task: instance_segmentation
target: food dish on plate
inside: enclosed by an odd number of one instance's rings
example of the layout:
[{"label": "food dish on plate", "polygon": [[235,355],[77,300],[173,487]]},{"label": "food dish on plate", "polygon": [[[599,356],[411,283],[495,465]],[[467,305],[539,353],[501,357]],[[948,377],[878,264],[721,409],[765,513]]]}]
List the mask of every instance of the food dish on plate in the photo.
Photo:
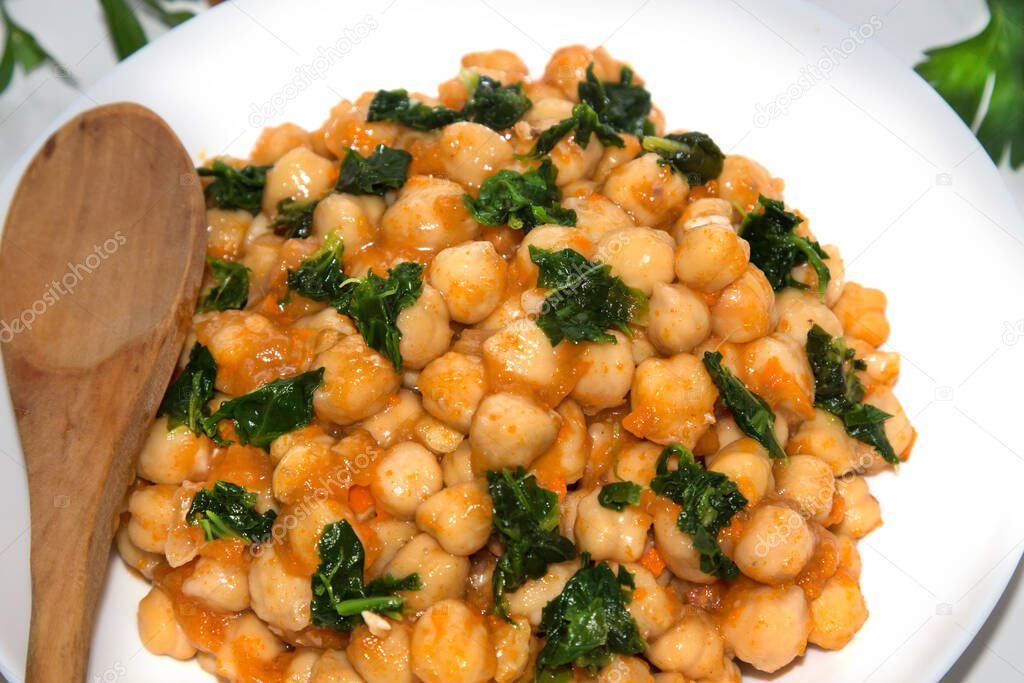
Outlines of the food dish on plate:
[{"label": "food dish on plate", "polygon": [[116,542],[124,560],[154,583],[139,609],[139,633],[149,651],[198,662],[226,680],[504,681],[594,676],[597,680],[739,681],[739,662],[776,672],[813,645],[832,650],[847,644],[867,618],[855,541],[882,522],[864,477],[908,458],[915,434],[893,393],[900,359],[878,348],[888,336],[884,294],[846,281],[839,249],[818,243],[807,220],[782,202],[782,183],[749,158],[724,154],[709,136],[694,131],[670,134],[637,75],[603,51],[573,46],[556,51],[540,79],[531,81],[520,58],[502,50],[466,55],[460,75],[440,85],[437,98],[388,89],[339,103],[316,132],[286,125],[264,131],[249,160],[215,159],[200,169],[208,202],[210,268],[186,350],[145,445]]}]

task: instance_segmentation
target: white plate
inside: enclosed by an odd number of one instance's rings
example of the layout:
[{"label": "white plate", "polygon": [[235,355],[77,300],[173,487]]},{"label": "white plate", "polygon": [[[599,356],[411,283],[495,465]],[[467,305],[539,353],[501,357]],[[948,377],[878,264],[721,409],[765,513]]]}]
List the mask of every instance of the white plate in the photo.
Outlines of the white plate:
[{"label": "white plate", "polygon": [[[728,151],[752,156],[788,182],[787,199],[809,216],[820,239],[841,245],[850,279],[881,288],[889,295],[893,347],[904,355],[898,394],[920,433],[912,460],[898,472],[871,479],[887,523],[862,542],[863,588],[872,615],[853,643],[838,653],[815,651],[777,677],[788,682],[935,681],[949,668],[992,609],[1020,557],[1024,519],[1018,512],[1024,443],[1013,385],[1024,375],[1024,229],[992,165],[954,113],[918,77],[871,43],[870,36],[886,29],[884,16],[850,28],[806,3],[765,0],[686,2],[647,0],[420,2],[409,0],[351,3],[320,0],[304,2],[243,1],[223,4],[156,42],[88,90],[52,127],[84,108],[117,100],[140,101],[166,118],[194,155],[246,154],[262,126],[289,120],[315,128],[338,99],[385,86],[428,91],[456,72],[462,53],[496,47],[516,49],[535,71],[542,68],[551,49],[574,42],[606,46],[642,73],[671,126],[707,131]],[[22,680],[29,610],[27,493],[6,391],[0,400],[0,497],[6,506],[0,533],[0,670],[12,681]],[[157,683],[211,680],[193,664],[152,657],[141,648],[135,629],[135,608],[146,587],[114,560],[94,637],[90,680]],[[6,206],[28,158],[17,163],[0,188],[0,206]]]}]

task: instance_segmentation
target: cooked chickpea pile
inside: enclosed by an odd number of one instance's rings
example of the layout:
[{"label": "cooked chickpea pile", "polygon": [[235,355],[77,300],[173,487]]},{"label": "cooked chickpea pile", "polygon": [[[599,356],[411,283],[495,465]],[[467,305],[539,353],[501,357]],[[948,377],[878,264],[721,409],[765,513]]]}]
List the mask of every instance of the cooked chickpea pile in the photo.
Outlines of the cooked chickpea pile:
[{"label": "cooked chickpea pile", "polygon": [[[315,132],[288,124],[265,130],[248,161],[222,159],[230,168],[267,167],[250,210],[210,204],[208,257],[247,268],[248,283],[238,306],[209,305],[196,314],[182,368],[194,343],[207,348],[217,367],[209,411],[272,382],[323,369],[310,399],[312,419],[261,444],[246,441],[225,419],[220,433],[156,418],[146,442],[115,543],[125,562],[153,583],[138,612],[139,635],[149,652],[197,662],[222,680],[280,683],[531,681],[547,639],[547,609],[582,566],[604,563],[632,580],[623,586],[626,608],[643,643],[643,651],[612,650],[593,666],[572,669],[574,680],[720,683],[741,680],[741,663],[773,673],[804,653],[809,643],[828,650],[845,647],[867,620],[856,540],[883,523],[865,476],[892,466],[871,443],[848,432],[842,418],[816,401],[816,375],[805,348],[812,328],[842,341],[865,392],[859,408],[884,410],[884,438],[901,461],[908,458],[915,434],[893,392],[899,357],[880,348],[889,334],[883,293],[846,281],[838,247],[820,248],[830,275],[826,284],[806,258],[788,273],[785,286],[774,288],[740,235],[745,217],[782,198],[783,183],[751,159],[727,154],[714,178],[687,177],[620,127],[621,147],[570,130],[546,155],[557,174],[556,209],[575,211],[575,224],[483,225],[467,207],[490,177],[504,170],[520,175],[540,165],[530,154],[542,132],[572,116],[588,71],[605,84],[618,83],[624,66],[602,50],[573,46],[557,50],[538,81],[516,55],[505,50],[468,54],[461,75],[440,85],[437,98],[413,93],[413,101],[460,111],[477,77],[521,86],[531,105],[510,127],[497,131],[465,116],[429,131],[391,120],[367,122],[373,92],[338,104]],[[530,247],[556,252],[567,249],[610,267],[610,273],[647,304],[628,325],[611,328],[605,341],[552,341],[537,321],[548,303]],[[557,524],[542,533],[569,538],[576,552],[504,594],[507,620],[496,609],[491,577],[508,541],[500,536],[487,474],[520,469],[557,501]],[[423,265],[421,292],[397,311],[398,365],[340,305],[291,291],[289,276],[338,237],[344,278],[366,279],[410,260]],[[418,576],[420,588],[396,591],[399,610],[362,610],[349,631],[315,624],[312,605],[325,528],[345,521],[365,551],[364,580]],[[713,572],[680,519],[681,501],[651,490],[668,445],[679,444],[742,501],[714,538],[733,574]],[[211,536],[188,515],[196,493],[225,481],[256,495],[254,513],[276,513],[269,536],[252,544],[238,535]],[[368,158],[380,145],[412,155],[403,183],[375,194],[335,191],[342,162],[351,152]],[[773,427],[759,437],[737,416],[708,370],[705,352],[722,353],[722,364],[775,415]],[[303,233],[275,230],[288,203],[318,200]],[[632,481],[640,496],[615,510],[602,499],[607,484]],[[647,135],[664,136],[664,118],[656,108],[649,110]],[[774,438],[787,457],[770,458],[764,440]],[[805,218],[792,234],[814,241]]]}]

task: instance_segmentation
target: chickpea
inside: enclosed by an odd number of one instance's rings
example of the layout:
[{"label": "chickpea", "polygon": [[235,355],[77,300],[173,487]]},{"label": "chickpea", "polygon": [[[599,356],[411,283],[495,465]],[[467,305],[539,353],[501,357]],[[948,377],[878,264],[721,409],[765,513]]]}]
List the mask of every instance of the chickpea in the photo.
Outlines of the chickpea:
[{"label": "chickpea", "polygon": [[534,401],[524,396],[510,393],[496,393],[488,396],[483,400],[473,419],[469,437],[474,456],[474,470],[479,471],[507,467],[526,466],[552,446],[558,434],[560,419],[557,413],[543,408]]},{"label": "chickpea", "polygon": [[751,264],[739,278],[723,290],[720,296],[711,309],[712,329],[714,335],[732,342],[741,343],[750,342],[769,333],[774,323],[774,293],[764,274]]},{"label": "chickpea", "polygon": [[119,554],[126,565],[138,572],[147,579],[152,580],[156,569],[164,561],[164,557],[160,554],[143,551],[133,544],[130,539],[128,525],[120,524],[115,537],[115,545]]},{"label": "chickpea", "polygon": [[695,347],[706,339],[711,329],[711,318],[709,309],[702,298],[684,285],[656,283],[653,288],[653,294],[649,303],[647,337],[659,351],[668,355],[692,351]]},{"label": "chickpea", "polygon": [[835,529],[837,533],[846,534],[856,539],[863,537],[882,524],[880,506],[876,498],[870,494],[867,482],[862,476],[851,476],[838,480],[836,489],[844,502],[844,519]]},{"label": "chickpea", "polygon": [[808,641],[825,649],[836,650],[845,647],[864,624],[868,616],[868,611],[860,587],[855,579],[841,570],[828,580],[821,594],[810,603],[810,609],[812,626]]},{"label": "chickpea", "polygon": [[593,175],[603,155],[603,145],[592,134],[585,147],[580,145],[574,133],[559,141],[551,151],[549,155],[552,161],[556,174],[556,184],[561,187],[589,178]]},{"label": "chickpea", "polygon": [[311,617],[310,604],[312,593],[309,575],[299,576],[290,574],[277,555],[274,544],[263,545],[251,564],[248,578],[250,599],[252,610],[260,619],[280,629],[298,631],[309,625]]},{"label": "chickpea", "polygon": [[683,608],[677,595],[670,587],[660,585],[654,575],[641,565],[630,565],[626,568],[632,573],[636,587],[633,591],[632,599],[626,608],[636,622],[641,635],[648,643],[659,637],[677,621]]},{"label": "chickpea", "polygon": [[596,683],[654,683],[654,678],[647,663],[642,659],[638,657],[614,655],[611,661],[599,671],[596,679]]},{"label": "chickpea", "polygon": [[833,337],[843,337],[843,328],[835,314],[824,304],[818,298],[815,292],[786,287],[776,295],[776,311],[778,319],[777,331],[791,337],[801,348],[805,347],[808,330],[816,324]]},{"label": "chickpea", "polygon": [[763,166],[745,157],[729,154],[724,160],[723,169],[718,178],[719,197],[735,205],[744,212],[749,212],[757,206],[760,194],[772,199],[780,199],[779,189],[777,183]]},{"label": "chickpea", "polygon": [[594,257],[598,261],[610,265],[612,274],[622,279],[626,285],[641,290],[646,296],[650,296],[655,285],[659,283],[670,283],[673,279],[673,245],[671,237],[663,231],[640,227],[634,227],[607,233],[598,241]]},{"label": "chickpea", "polygon": [[624,143],[623,147],[610,146],[605,148],[601,159],[593,174],[593,180],[599,183],[604,183],[613,170],[633,160],[641,154],[642,150],[640,139],[634,135],[621,135]]},{"label": "chickpea", "polygon": [[523,120],[539,132],[550,127],[559,121],[571,116],[574,102],[563,98],[559,93],[553,96],[539,97],[531,96],[533,103],[529,110],[523,115]]},{"label": "chickpea", "polygon": [[463,121],[448,125],[441,132],[439,148],[443,166],[448,177],[471,189],[478,188],[485,179],[513,160],[513,147],[500,134],[481,124]]},{"label": "chickpea", "polygon": [[445,600],[432,605],[417,621],[411,637],[411,667],[414,674],[425,683],[483,683],[491,679],[497,669],[489,631],[482,616],[459,600]]},{"label": "chickpea", "polygon": [[576,543],[574,531],[575,525],[577,519],[579,503],[588,493],[584,490],[575,490],[567,493],[564,499],[559,502],[559,530],[561,535]]},{"label": "chickpea", "polygon": [[235,261],[240,259],[245,248],[246,239],[253,217],[245,210],[208,209],[206,214],[207,222],[207,255],[211,257]]},{"label": "chickpea", "polygon": [[418,507],[431,496],[441,490],[443,483],[443,475],[435,455],[419,444],[411,442],[403,442],[392,447],[375,463],[370,488],[379,507],[391,515],[401,518],[410,518],[414,516]]},{"label": "chickpea", "polygon": [[258,670],[271,665],[275,659],[285,651],[284,644],[269,628],[254,615],[245,612],[232,623],[223,642],[215,653],[216,657],[215,675],[231,680],[243,679],[244,672]]},{"label": "chickpea", "polygon": [[308,131],[292,123],[286,123],[281,125],[263,129],[254,146],[251,156],[252,163],[260,165],[273,164],[286,153],[294,148],[310,146],[310,135]]},{"label": "chickpea", "polygon": [[158,484],[137,489],[129,496],[128,510],[131,515],[128,527],[129,538],[136,547],[143,551],[155,553],[164,553],[169,529],[175,517],[175,496],[179,488],[174,485]]},{"label": "chickpea", "polygon": [[209,468],[209,460],[211,452],[211,443],[208,437],[194,435],[187,426],[181,425],[173,429],[168,429],[167,416],[162,416],[155,420],[139,455],[137,470],[138,476],[158,484],[179,484],[184,480],[199,481],[205,479]]},{"label": "chickpea", "polygon": [[464,433],[469,431],[472,419],[486,392],[486,380],[483,362],[479,358],[455,352],[448,352],[427,364],[419,376],[418,387],[422,395],[423,407],[429,414]]},{"label": "chickpea", "polygon": [[570,400],[566,400],[557,409],[561,422],[554,444],[531,463],[531,470],[542,484],[559,480],[571,485],[583,477],[590,445],[585,415],[578,405]]},{"label": "chickpea", "polygon": [[309,683],[364,683],[364,679],[355,671],[344,652],[335,650],[328,650],[321,654],[314,667]]},{"label": "chickpea", "polygon": [[597,500],[601,489],[597,488],[581,499],[578,508],[574,531],[576,542],[581,552],[589,552],[595,561],[610,560],[621,562],[637,562],[644,552],[648,531],[652,522],[651,517],[637,506],[627,506],[620,512],[603,507]]},{"label": "chickpea", "polygon": [[454,555],[469,556],[485,546],[490,536],[492,520],[492,502],[483,481],[474,481],[442,489],[420,505],[416,512],[416,524],[423,531],[432,535],[446,551]]},{"label": "chickpea", "polygon": [[[543,80],[547,83],[559,89],[566,97],[574,102],[578,101],[577,87],[580,82],[586,80],[586,70],[589,64],[594,63],[594,55],[589,49],[580,45],[573,45],[560,48],[553,53],[545,69]],[[601,74],[602,78],[607,75]]]},{"label": "chickpea", "polygon": [[631,481],[642,486],[647,486],[656,474],[656,465],[662,451],[662,447],[648,441],[636,440],[630,440],[619,450],[613,472],[606,473],[606,480],[611,481],[619,480],[626,481]]},{"label": "chickpea", "polygon": [[138,610],[137,623],[140,639],[145,648],[154,655],[167,655],[180,660],[187,660],[194,656],[196,651],[176,619],[170,597],[159,588],[153,587],[140,602]]},{"label": "chickpea", "polygon": [[674,271],[680,282],[700,292],[710,293],[722,290],[743,275],[749,263],[749,244],[737,235],[731,226],[710,223],[684,231],[678,238],[678,246],[675,252]]},{"label": "chickpea", "polygon": [[[845,287],[845,268],[838,247],[834,245],[822,245],[823,250],[829,255],[825,263],[829,271],[830,277],[825,289],[824,304],[829,307],[834,306],[840,298]],[[805,263],[793,269],[792,275],[793,279],[807,285],[809,291],[817,295],[818,287],[818,280],[816,272],[809,263]]]},{"label": "chickpea", "polygon": [[484,368],[494,384],[505,387],[512,386],[528,389],[546,389],[557,390],[564,373],[559,371],[563,351],[556,350],[542,329],[531,320],[524,319],[513,322],[488,338],[482,346]]},{"label": "chickpea", "polygon": [[813,418],[815,387],[813,374],[803,346],[787,335],[774,334],[754,340],[745,346],[743,362],[746,370],[744,379],[749,389],[764,399],[779,417],[795,422]]},{"label": "chickpea", "polygon": [[689,191],[688,183],[669,166],[664,166],[660,163],[661,157],[653,153],[648,153],[614,169],[609,175],[603,187],[603,194],[623,208],[641,225],[658,228],[670,225],[681,213]]},{"label": "chickpea", "polygon": [[416,423],[423,414],[419,396],[414,392],[406,389],[402,389],[387,400],[385,408],[380,412],[359,423],[359,427],[369,433],[380,447],[387,448],[408,437],[415,428]]},{"label": "chickpea", "polygon": [[890,328],[886,315],[887,300],[885,294],[879,290],[865,287],[852,282],[846,285],[840,298],[832,308],[847,336],[854,337],[876,347],[881,345],[888,339]]},{"label": "chickpea", "polygon": [[345,252],[342,258],[344,266],[349,266],[352,262],[350,256],[377,238],[379,224],[386,207],[383,198],[369,195],[353,195],[338,193],[332,193],[319,202],[313,212],[313,235],[324,240],[329,233],[335,232],[342,238]]},{"label": "chickpea", "polygon": [[506,72],[508,80],[503,82],[513,82],[522,81],[529,72],[528,67],[517,54],[512,51],[501,49],[468,53],[461,58],[461,65],[466,68],[477,67],[502,71]]},{"label": "chickpea", "polygon": [[246,567],[235,562],[228,562],[209,557],[200,557],[196,563],[193,572],[182,584],[182,593],[197,599],[215,611],[220,612],[238,612],[249,608],[250,600],[248,578]]},{"label": "chickpea", "polygon": [[494,650],[496,666],[494,676],[495,683],[511,683],[517,680],[526,673],[530,660],[531,629],[528,621],[524,617],[515,618],[511,624],[499,617],[492,615],[487,621]]},{"label": "chickpea", "polygon": [[397,200],[386,210],[381,219],[381,235],[390,243],[427,252],[434,252],[476,238],[480,227],[471,217],[462,200],[464,189],[452,181],[426,176],[413,176],[408,179],[399,193]]},{"label": "chickpea", "polygon": [[756,506],[774,487],[772,464],[766,449],[753,439],[742,436],[722,447],[718,452],[706,459],[707,469],[725,474],[729,479],[736,483],[739,490],[747,500],[750,507]]},{"label": "chickpea", "polygon": [[841,420],[830,413],[816,408],[812,419],[802,422],[787,444],[786,449],[788,455],[807,454],[818,457],[830,467],[834,476],[839,477],[857,468],[859,463],[852,447],[852,441],[847,435]]},{"label": "chickpea", "polygon": [[774,466],[775,489],[780,497],[794,503],[806,518],[822,523],[831,513],[836,488],[833,473],[827,463],[811,455],[793,455],[786,461],[775,461]]},{"label": "chickpea", "polygon": [[441,463],[445,487],[449,487],[473,481],[475,477],[472,467],[472,451],[468,443],[463,441],[456,450],[443,456]]},{"label": "chickpea", "polygon": [[720,198],[705,197],[688,203],[671,231],[678,244],[688,231],[704,226],[711,225],[733,227],[738,218],[736,210],[730,202]]},{"label": "chickpea", "polygon": [[507,265],[491,243],[486,241],[478,241],[447,248],[438,253],[431,263],[428,274],[429,283],[440,292],[446,303],[452,319],[459,323],[472,324],[479,322],[492,313],[500,303],[505,288]]},{"label": "chickpea", "polygon": [[533,246],[551,251],[559,251],[566,248],[573,249],[589,259],[594,251],[594,243],[584,232],[576,228],[554,225],[542,225],[534,228],[524,237],[517,250],[514,259],[514,268],[523,282],[529,285],[535,284],[538,272],[537,268],[531,260],[529,247]]},{"label": "chickpea", "polygon": [[582,350],[580,361],[583,368],[571,393],[572,398],[579,402],[585,413],[592,415],[619,405],[624,401],[634,377],[635,367],[629,338],[620,331],[610,331],[617,341],[613,344],[601,344],[590,342],[581,342]]},{"label": "chickpea", "polygon": [[623,426],[635,435],[664,445],[676,441],[691,449],[713,421],[713,411],[718,392],[700,360],[690,354],[679,354],[669,359],[653,358],[646,360],[637,367],[631,391],[631,411],[623,421]]},{"label": "chickpea", "polygon": [[845,572],[849,577],[855,580],[859,580],[861,574],[862,564],[856,540],[852,537],[843,533],[835,533],[837,544],[838,568]]},{"label": "chickpea", "polygon": [[420,295],[414,304],[402,310],[397,317],[396,325],[401,333],[400,348],[404,366],[413,369],[420,369],[447,350],[453,333],[449,325],[449,316],[446,304],[440,293],[429,284],[424,283]]},{"label": "chickpea", "polygon": [[710,678],[721,674],[725,658],[724,641],[707,612],[688,606],[684,610],[679,621],[650,645],[646,653],[647,658],[662,671],[681,673],[690,678],[697,679]]},{"label": "chickpea", "polygon": [[795,579],[813,555],[815,544],[815,537],[807,522],[799,513],[788,507],[772,504],[765,504],[756,508],[747,523],[743,526],[741,535],[735,547],[733,559],[744,574],[762,583],[781,584]]},{"label": "chickpea", "polygon": [[666,505],[659,508],[654,515],[653,525],[655,544],[669,571],[682,580],[700,584],[710,584],[718,580],[714,576],[704,573],[700,568],[700,553],[694,546],[691,536],[681,531],[677,525],[679,510],[678,506]]},{"label": "chickpea", "polygon": [[442,455],[453,452],[465,441],[465,435],[430,415],[422,415],[417,421],[414,427],[414,432],[418,441],[436,454]]},{"label": "chickpea", "polygon": [[315,670],[318,662],[321,657],[319,651],[309,648],[300,648],[295,650],[286,667],[283,673],[283,683],[312,683]]},{"label": "chickpea", "polygon": [[540,624],[542,609],[560,594],[568,581],[579,568],[579,563],[576,559],[565,562],[549,565],[544,576],[537,579],[529,580],[516,590],[507,595],[510,615],[525,617],[534,628]]},{"label": "chickpea", "polygon": [[286,509],[282,515],[283,520],[292,524],[285,524],[286,536],[292,555],[309,568],[316,567],[320,562],[317,545],[324,528],[328,525],[347,519],[356,529],[358,534],[365,543],[365,534],[356,523],[356,516],[346,504],[336,499],[314,496],[303,501],[299,510],[292,513]]},{"label": "chickpea", "polygon": [[410,667],[411,643],[411,627],[402,622],[389,622],[391,627],[382,638],[375,635],[364,625],[357,626],[352,632],[346,651],[349,662],[366,683],[415,683],[417,679]]},{"label": "chickpea", "polygon": [[385,407],[387,399],[397,391],[400,385],[400,378],[389,360],[376,351],[367,347],[361,335],[351,335],[341,339],[331,348],[317,356],[312,365],[325,368],[324,381],[314,394],[314,406],[317,416],[323,420],[345,425],[367,418],[379,412]]},{"label": "chickpea", "polygon": [[739,658],[761,671],[770,673],[780,669],[804,652],[811,625],[810,613],[803,591],[795,585],[768,586],[739,582],[726,594],[720,623],[727,647]]},{"label": "chickpea", "polygon": [[405,605],[411,610],[422,610],[441,600],[450,598],[455,599],[464,597],[470,566],[468,557],[449,554],[429,534],[421,533],[400,549],[387,568],[387,572],[396,577],[403,577],[417,572],[423,585],[420,590],[398,592],[405,600]]},{"label": "chickpea", "polygon": [[286,199],[303,201],[321,198],[330,191],[337,177],[337,172],[333,163],[304,147],[297,147],[285,153],[268,172],[262,198],[262,211],[269,216],[276,216],[278,204]]},{"label": "chickpea", "polygon": [[565,199],[563,203],[565,207],[574,210],[577,215],[577,228],[585,232],[592,240],[596,241],[609,232],[635,227],[634,221],[627,212],[605,196],[597,193],[593,193],[585,197],[573,197]]},{"label": "chickpea", "polygon": [[414,522],[406,520],[400,520],[388,517],[376,517],[368,523],[374,533],[379,551],[375,560],[367,569],[368,576],[379,576],[401,548],[409,542],[419,533]]}]

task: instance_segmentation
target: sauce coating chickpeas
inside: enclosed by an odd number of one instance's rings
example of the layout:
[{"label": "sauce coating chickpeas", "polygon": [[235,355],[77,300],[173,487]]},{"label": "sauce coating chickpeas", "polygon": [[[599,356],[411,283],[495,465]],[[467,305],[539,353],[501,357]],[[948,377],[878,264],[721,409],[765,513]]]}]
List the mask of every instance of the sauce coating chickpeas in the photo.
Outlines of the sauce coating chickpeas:
[{"label": "sauce coating chickpeas", "polygon": [[[890,333],[884,293],[849,281],[838,246],[818,246],[805,221],[782,203],[782,182],[754,160],[722,153],[703,133],[664,136],[664,115],[655,107],[624,123],[592,94],[600,81],[608,99],[629,91],[643,107],[643,80],[604,50],[575,45],[557,49],[537,80],[518,56],[504,49],[466,54],[460,75],[441,83],[436,97],[385,90],[338,103],[317,131],[288,124],[263,131],[248,161],[221,159],[232,172],[204,170],[211,268],[177,378],[144,442],[115,543],[125,562],[153,584],[137,610],[140,639],[149,652],[190,660],[230,683],[508,683],[532,680],[539,666],[578,680],[656,683],[739,683],[743,666],[775,673],[814,647],[838,650],[851,641],[869,618],[857,541],[883,522],[866,477],[908,458],[916,435],[893,390],[899,374],[899,354],[880,348]],[[583,619],[595,599],[608,628],[624,628],[599,667],[550,664],[561,620]],[[770,208],[813,248],[789,255],[783,273],[757,245],[756,223]],[[695,139],[705,159],[695,166],[696,146],[681,158],[650,150]],[[867,438],[843,420],[855,416],[887,415]],[[233,294],[221,268],[245,280]],[[825,361],[811,345],[830,343]]]}]

